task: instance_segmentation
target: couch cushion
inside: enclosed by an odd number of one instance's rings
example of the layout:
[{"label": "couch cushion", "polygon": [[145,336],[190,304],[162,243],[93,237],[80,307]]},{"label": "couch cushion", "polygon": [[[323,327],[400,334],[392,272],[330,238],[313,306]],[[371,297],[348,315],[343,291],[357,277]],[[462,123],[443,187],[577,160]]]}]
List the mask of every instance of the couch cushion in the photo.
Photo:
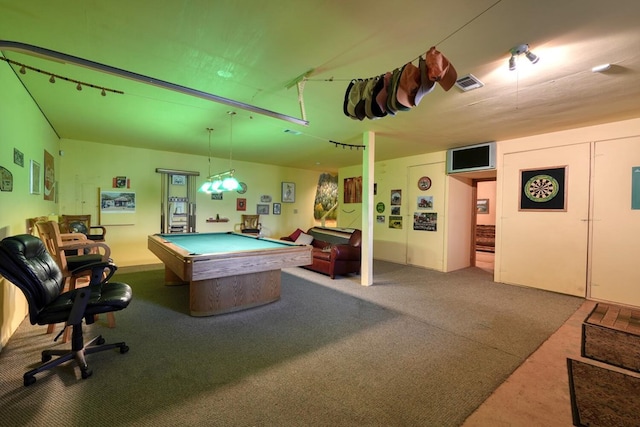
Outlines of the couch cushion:
[{"label": "couch cushion", "polygon": [[314,237],[310,235],[305,233],[301,233],[295,241],[296,244],[304,245],[308,245],[312,243]]},{"label": "couch cushion", "polygon": [[295,231],[288,236],[290,240],[295,242],[299,235],[304,232],[304,231],[299,228],[298,227]]}]

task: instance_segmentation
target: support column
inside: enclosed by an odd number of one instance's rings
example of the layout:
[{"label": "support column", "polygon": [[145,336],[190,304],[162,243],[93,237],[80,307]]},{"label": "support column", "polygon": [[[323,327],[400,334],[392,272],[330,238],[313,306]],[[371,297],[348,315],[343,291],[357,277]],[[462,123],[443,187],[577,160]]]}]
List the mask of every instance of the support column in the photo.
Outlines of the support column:
[{"label": "support column", "polygon": [[362,212],[361,216],[362,220],[361,228],[362,232],[361,275],[361,285],[365,286],[369,286],[373,284],[373,227],[374,223],[373,212],[373,201],[375,150],[375,133],[371,131],[363,133],[363,144],[366,147],[363,151],[362,174],[363,179],[362,186]]}]

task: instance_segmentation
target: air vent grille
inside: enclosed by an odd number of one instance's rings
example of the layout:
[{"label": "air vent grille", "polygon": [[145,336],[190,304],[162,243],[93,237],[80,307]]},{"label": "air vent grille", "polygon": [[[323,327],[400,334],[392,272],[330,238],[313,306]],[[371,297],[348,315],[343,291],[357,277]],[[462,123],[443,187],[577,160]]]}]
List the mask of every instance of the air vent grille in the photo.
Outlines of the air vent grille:
[{"label": "air vent grille", "polygon": [[464,91],[468,91],[479,88],[484,86],[484,84],[472,74],[467,75],[462,77],[457,80],[455,85],[459,88]]}]

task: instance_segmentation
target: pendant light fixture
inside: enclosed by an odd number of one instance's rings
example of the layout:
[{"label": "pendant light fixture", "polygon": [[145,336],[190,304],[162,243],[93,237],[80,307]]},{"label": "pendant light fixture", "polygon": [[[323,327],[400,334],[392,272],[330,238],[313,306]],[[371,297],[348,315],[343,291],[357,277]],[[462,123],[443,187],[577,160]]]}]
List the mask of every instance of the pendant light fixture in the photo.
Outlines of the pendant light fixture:
[{"label": "pendant light fixture", "polygon": [[230,144],[229,165],[229,169],[227,177],[222,181],[222,187],[227,191],[232,191],[236,190],[239,186],[239,182],[234,177],[234,170],[232,167],[232,161],[233,139],[233,118],[236,113],[233,111],[228,111],[227,113],[230,118]]},{"label": "pendant light fixture", "polygon": [[230,143],[229,166],[229,170],[211,175],[211,132],[215,129],[207,128],[209,135],[209,143],[208,170],[209,174],[206,181],[199,189],[199,191],[209,194],[216,193],[220,193],[224,191],[236,191],[239,187],[239,183],[234,176],[235,171],[232,167],[233,132],[233,117],[236,113],[232,111],[227,112],[230,118]]},{"label": "pendant light fixture", "polygon": [[199,188],[198,192],[203,192],[209,194],[213,193],[218,192],[219,185],[218,183],[218,187],[214,186],[213,176],[211,174],[211,132],[215,129],[211,128],[205,128],[208,132],[208,177],[206,182]]}]

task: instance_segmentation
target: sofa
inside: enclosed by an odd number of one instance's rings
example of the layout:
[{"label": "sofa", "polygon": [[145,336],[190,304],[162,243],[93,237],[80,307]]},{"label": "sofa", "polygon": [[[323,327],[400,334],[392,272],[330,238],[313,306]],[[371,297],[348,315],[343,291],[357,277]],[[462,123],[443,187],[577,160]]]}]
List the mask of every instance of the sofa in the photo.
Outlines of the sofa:
[{"label": "sofa", "polygon": [[305,232],[299,228],[290,235],[281,238],[281,240],[295,242],[299,244],[308,244],[312,246],[312,264],[302,267],[307,269],[327,275],[334,279],[336,275],[345,275],[351,273],[359,274],[361,266],[361,246],[362,234],[360,229],[344,229],[317,227],[312,227]]},{"label": "sofa", "polygon": [[480,251],[489,252],[495,252],[495,225],[476,225],[476,233],[475,240],[476,250]]}]

